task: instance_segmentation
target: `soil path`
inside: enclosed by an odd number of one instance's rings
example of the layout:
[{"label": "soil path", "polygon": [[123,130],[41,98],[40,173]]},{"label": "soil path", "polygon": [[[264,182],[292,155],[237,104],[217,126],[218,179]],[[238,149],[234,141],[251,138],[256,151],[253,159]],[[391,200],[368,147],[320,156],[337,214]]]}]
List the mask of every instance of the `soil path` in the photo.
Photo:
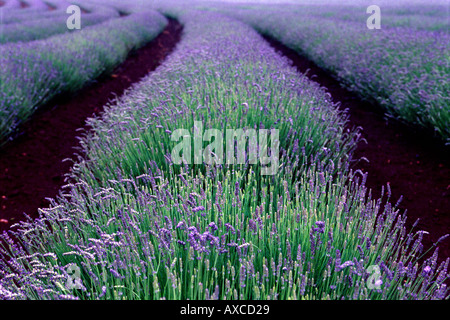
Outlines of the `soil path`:
[{"label": "soil path", "polygon": [[20,6],[22,9],[30,7],[30,6],[27,2],[21,1],[20,2]]},{"label": "soil path", "polygon": [[47,6],[49,11],[55,11],[57,8],[57,6],[53,4],[47,3],[46,4]]},{"label": "soil path", "polygon": [[76,130],[85,126],[85,119],[101,112],[104,105],[116,96],[120,96],[126,89],[155,69],[174,48],[181,37],[182,29],[181,24],[169,18],[169,24],[161,34],[147,45],[142,48],[131,53],[126,61],[117,68],[111,75],[103,77],[93,84],[83,89],[72,96],[60,97],[39,110],[20,129],[21,135],[0,149],[0,232],[7,229],[12,224],[23,218],[23,212],[33,217],[37,217],[37,208],[48,206],[48,201],[44,198],[53,198],[57,196],[60,189],[64,182],[64,175],[70,171],[72,165],[70,161],[61,162],[67,158],[74,158],[75,148],[80,145],[77,137],[81,133]]},{"label": "soil path", "polygon": [[[341,109],[349,109],[350,121],[349,125],[353,127],[361,126],[363,130],[362,135],[368,143],[361,142],[355,152],[355,159],[366,158],[371,162],[361,161],[354,167],[368,173],[367,186],[374,191],[371,193],[377,197],[381,196],[381,187],[389,183],[392,193],[392,200],[394,204],[402,194],[403,199],[399,207],[402,213],[407,209],[407,232],[418,217],[420,220],[415,230],[425,230],[431,234],[424,236],[424,247],[428,248],[442,236],[450,232],[450,148],[445,148],[442,143],[437,141],[428,133],[405,125],[391,118],[387,118],[380,107],[362,100],[354,93],[350,92],[341,86],[329,73],[318,67],[315,63],[271,38],[264,37],[270,44],[293,62],[294,66],[302,73],[306,73],[311,79],[327,89],[335,102],[341,102]],[[439,260],[441,261],[450,256],[450,236],[439,244]]]}]

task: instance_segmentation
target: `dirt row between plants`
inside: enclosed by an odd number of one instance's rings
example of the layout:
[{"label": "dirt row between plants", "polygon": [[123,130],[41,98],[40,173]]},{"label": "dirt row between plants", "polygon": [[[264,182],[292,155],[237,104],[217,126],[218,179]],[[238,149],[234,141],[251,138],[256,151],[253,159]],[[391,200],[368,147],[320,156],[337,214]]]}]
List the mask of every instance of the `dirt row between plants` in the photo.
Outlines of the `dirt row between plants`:
[{"label": "dirt row between plants", "polygon": [[[355,152],[355,159],[366,158],[371,162],[360,161],[355,165],[355,169],[360,169],[364,172],[368,172],[367,186],[373,190],[372,194],[379,198],[383,184],[387,193],[387,183],[389,183],[392,194],[392,202],[396,202],[402,194],[403,199],[399,207],[402,213],[407,209],[407,232],[418,218],[421,218],[415,230],[425,230],[431,234],[424,236],[424,245],[427,249],[442,236],[450,232],[450,155],[449,148],[445,148],[441,142],[435,140],[429,133],[405,125],[396,120],[385,116],[381,107],[362,100],[355,94],[342,87],[337,80],[310,60],[285,46],[276,40],[265,37],[272,47],[290,59],[299,72],[306,73],[309,78],[327,89],[331,95],[334,102],[341,102],[340,108],[349,110],[350,119],[349,126],[363,128],[363,137],[368,141],[359,144]],[[450,237],[439,243],[440,261],[450,256]]]},{"label": "dirt row between plants", "polygon": [[57,6],[53,4],[47,3],[46,4],[47,6],[49,11],[55,11],[57,8]]},{"label": "dirt row between plants", "polygon": [[27,2],[21,1],[20,2],[20,6],[22,9],[30,7],[30,6]]},{"label": "dirt row between plants", "polygon": [[24,217],[23,212],[34,218],[37,217],[37,208],[47,207],[49,203],[45,198],[56,198],[61,187],[65,184],[64,177],[71,169],[72,163],[68,161],[62,162],[66,158],[74,158],[79,142],[77,138],[80,134],[79,128],[87,128],[85,122],[87,118],[100,113],[105,104],[121,94],[134,83],[158,67],[161,63],[172,51],[181,38],[182,28],[180,24],[171,18],[168,25],[162,33],[147,45],[131,53],[125,62],[118,67],[112,74],[101,78],[96,82],[86,87],[72,96],[59,97],[35,113],[33,117],[20,128],[21,135],[0,149],[0,231],[6,230],[13,224]]}]

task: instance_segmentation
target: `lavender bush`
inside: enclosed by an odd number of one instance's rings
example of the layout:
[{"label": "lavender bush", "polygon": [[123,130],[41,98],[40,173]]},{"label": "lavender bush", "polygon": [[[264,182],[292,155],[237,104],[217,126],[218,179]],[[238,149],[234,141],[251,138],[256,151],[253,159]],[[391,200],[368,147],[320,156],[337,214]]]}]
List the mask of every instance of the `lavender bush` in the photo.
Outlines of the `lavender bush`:
[{"label": "lavender bush", "polygon": [[[366,176],[349,170],[349,160],[358,136],[358,131],[343,132],[346,115],[334,108],[323,90],[300,74],[272,50],[255,31],[243,24],[220,15],[165,7],[165,13],[177,16],[184,26],[184,36],[173,54],[155,71],[107,108],[103,117],[89,120],[95,130],[83,138],[84,157],[74,165],[71,181],[48,209],[40,209],[40,219],[19,223],[9,233],[4,233],[0,264],[0,297],[5,299],[447,299],[448,260],[437,266],[437,251],[423,264],[417,264],[424,250],[421,241],[425,231],[406,232],[405,218],[388,199],[372,199],[365,185]],[[232,166],[213,165],[179,166],[172,163],[166,153],[173,144],[167,137],[177,125],[192,129],[192,119],[202,120],[209,127],[255,127],[276,128],[280,130],[280,168],[275,176],[261,176],[257,165]],[[373,281],[370,267],[376,265],[380,270],[379,277]],[[76,267],[81,271],[73,283],[71,272]]]}]

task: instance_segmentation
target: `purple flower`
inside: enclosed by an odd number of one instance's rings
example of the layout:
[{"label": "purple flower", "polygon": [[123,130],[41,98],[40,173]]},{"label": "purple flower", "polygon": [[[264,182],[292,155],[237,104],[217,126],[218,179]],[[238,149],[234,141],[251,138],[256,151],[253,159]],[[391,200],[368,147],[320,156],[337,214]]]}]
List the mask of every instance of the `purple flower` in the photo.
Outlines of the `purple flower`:
[{"label": "purple flower", "polygon": [[204,232],[201,237],[203,241],[210,241],[210,244],[213,245],[219,245],[219,238],[214,236],[209,232]]},{"label": "purple flower", "polygon": [[231,230],[233,234],[235,233],[235,229],[231,224],[227,223],[225,224],[227,231]]},{"label": "purple flower", "polygon": [[347,268],[345,267],[353,266],[354,264],[353,262],[349,260],[350,261],[347,261],[340,265],[339,268],[342,269]]},{"label": "purple flower", "polygon": [[184,221],[182,221],[178,223],[176,227],[177,229],[180,228],[185,224]]},{"label": "purple flower", "polygon": [[325,227],[325,223],[322,221],[317,221],[315,224],[321,229],[323,229]]},{"label": "purple flower", "polygon": [[162,240],[166,242],[170,242],[171,238],[172,238],[172,234],[171,234],[170,230],[169,230],[165,228],[161,228],[160,231],[161,236]]},{"label": "purple flower", "polygon": [[191,210],[194,212],[204,211],[206,209],[202,206],[198,206],[196,207],[195,207]]},{"label": "purple flower", "polygon": [[104,296],[105,296],[106,292],[106,286],[102,286],[102,292],[98,297],[100,298]]},{"label": "purple flower", "polygon": [[375,281],[374,284],[375,288],[379,288],[383,283],[384,282],[380,279],[379,279]]},{"label": "purple flower", "polygon": [[324,233],[325,223],[322,221],[317,221],[315,224],[318,226],[316,227],[312,227],[312,233]]},{"label": "purple flower", "polygon": [[197,228],[194,226],[189,226],[187,230],[193,233],[198,233]]},{"label": "purple flower", "polygon": [[432,269],[430,266],[426,266],[423,270],[422,274],[424,277],[428,277],[431,273]]},{"label": "purple flower", "polygon": [[113,275],[115,277],[119,279],[123,279],[124,277],[119,274],[115,269],[111,268],[110,267],[110,271]]},{"label": "purple flower", "polygon": [[218,228],[216,224],[214,223],[216,222],[211,222],[209,225],[209,226],[213,232],[217,230],[218,230]]},{"label": "purple flower", "polygon": [[256,232],[257,228],[255,221],[252,219],[250,219],[249,222],[249,229],[255,232]]}]

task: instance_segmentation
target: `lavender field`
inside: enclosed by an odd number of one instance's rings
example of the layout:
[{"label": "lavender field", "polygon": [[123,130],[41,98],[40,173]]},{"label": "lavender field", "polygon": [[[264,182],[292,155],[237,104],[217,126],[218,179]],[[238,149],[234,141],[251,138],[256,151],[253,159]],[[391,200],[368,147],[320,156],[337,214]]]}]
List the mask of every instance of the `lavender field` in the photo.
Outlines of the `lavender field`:
[{"label": "lavender field", "polygon": [[[444,151],[450,141],[449,22],[444,3],[381,6],[381,29],[368,29],[365,1],[329,4],[312,4],[307,1],[268,2],[148,1],[89,0],[65,1],[2,0],[0,6],[0,145],[7,150],[19,140],[22,129],[56,97],[81,94],[83,88],[118,76],[117,67],[139,49],[154,40],[155,49],[165,47],[158,37],[171,32],[168,26],[176,20],[182,28],[181,39],[160,65],[102,107],[104,111],[86,119],[86,129],[79,133],[76,157],[49,206],[39,207],[37,217],[27,212],[0,235],[0,299],[11,300],[382,300],[448,300],[448,233],[438,234],[432,244],[423,241],[432,233],[410,219],[401,205],[401,194],[394,194],[390,187],[395,181],[384,181],[380,195],[366,183],[372,174],[358,167],[357,150],[365,138],[364,128],[352,125],[350,113],[321,85],[294,67],[293,62],[269,44],[267,36],[316,63],[362,101],[367,101],[390,119],[426,135]],[[68,30],[66,8],[71,5],[82,7],[81,30]],[[448,230],[449,208],[444,203],[435,223]],[[448,184],[450,176],[440,173],[438,178]],[[444,166],[449,161],[444,156],[437,161]],[[436,197],[449,199],[444,192]]]},{"label": "lavender field", "polygon": [[450,70],[449,62],[450,50],[450,25],[447,5],[400,7],[396,5],[383,7],[383,28],[378,32],[365,28],[365,16],[357,13],[365,8],[332,5],[323,7],[307,6],[276,7],[274,6],[250,8],[230,8],[226,6],[218,9],[251,25],[261,33],[277,39],[289,47],[301,52],[321,66],[333,73],[350,89],[360,94],[363,98],[376,101],[385,108],[388,114],[410,124],[424,127],[436,133],[446,144],[450,143],[450,88],[448,77]]}]

